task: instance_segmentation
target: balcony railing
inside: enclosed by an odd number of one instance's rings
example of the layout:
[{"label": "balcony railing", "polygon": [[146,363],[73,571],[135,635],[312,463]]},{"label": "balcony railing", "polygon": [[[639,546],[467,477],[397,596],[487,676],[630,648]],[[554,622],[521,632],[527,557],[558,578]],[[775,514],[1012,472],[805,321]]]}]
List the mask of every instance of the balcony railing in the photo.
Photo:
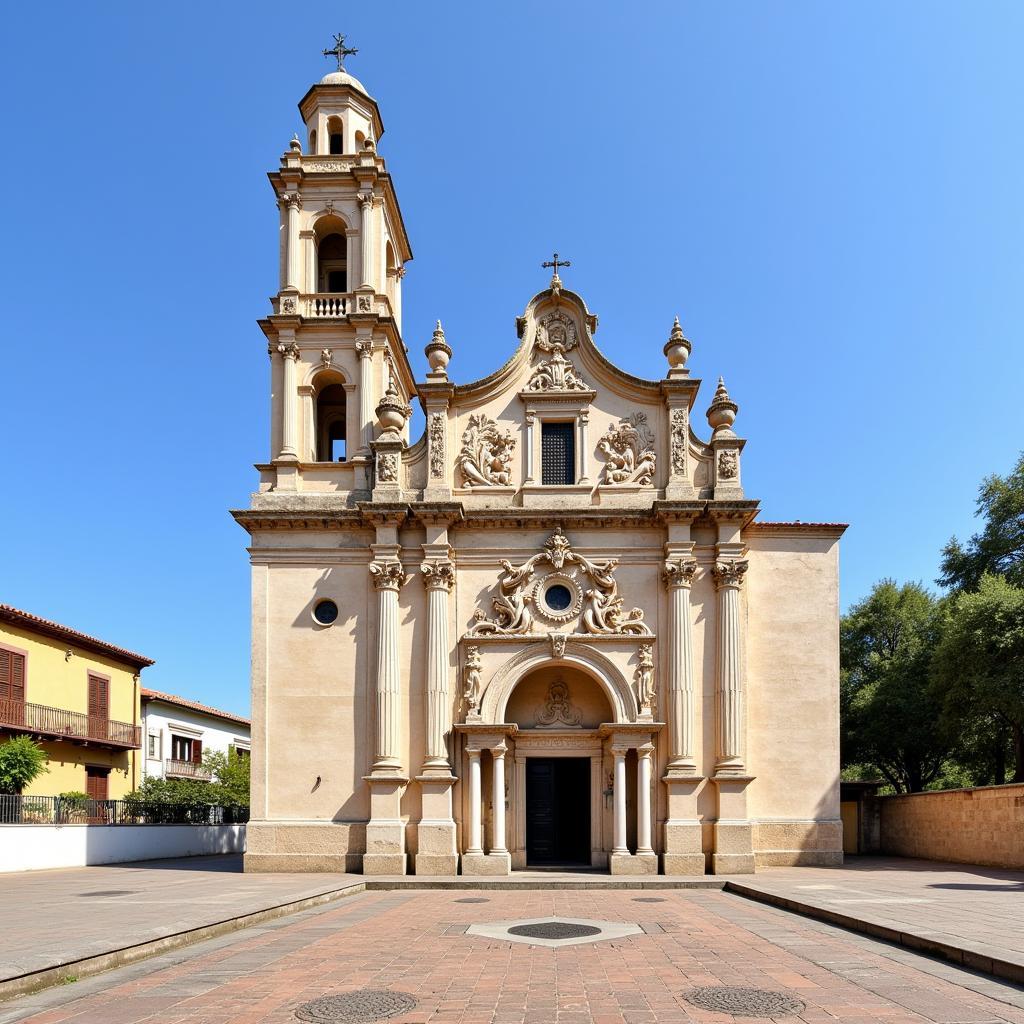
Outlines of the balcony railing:
[{"label": "balcony railing", "polygon": [[44,738],[68,739],[84,743],[91,743],[120,748],[141,748],[141,726],[111,720],[64,709],[4,699],[0,701],[0,728],[37,735]]},{"label": "balcony railing", "polygon": [[0,824],[93,824],[116,825],[139,824],[241,824],[248,821],[249,807],[239,805],[210,805],[194,800],[178,803],[160,802],[131,797],[121,800],[96,800],[80,797],[29,796],[0,794]]},{"label": "balcony railing", "polygon": [[187,778],[205,781],[210,781],[211,773],[200,763],[168,758],[165,762],[165,767],[164,771],[165,777]]}]

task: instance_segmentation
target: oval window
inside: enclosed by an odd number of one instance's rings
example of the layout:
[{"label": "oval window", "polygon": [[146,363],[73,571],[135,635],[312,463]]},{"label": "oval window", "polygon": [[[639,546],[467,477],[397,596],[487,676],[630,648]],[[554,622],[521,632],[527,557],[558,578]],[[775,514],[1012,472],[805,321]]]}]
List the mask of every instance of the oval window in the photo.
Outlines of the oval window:
[{"label": "oval window", "polygon": [[563,611],[567,609],[571,606],[573,599],[573,595],[567,586],[560,584],[554,584],[547,589],[544,594],[545,603],[554,611]]},{"label": "oval window", "polygon": [[331,600],[320,600],[315,606],[313,610],[313,616],[316,622],[322,625],[329,625],[335,622],[338,616],[338,608],[335,602]]}]

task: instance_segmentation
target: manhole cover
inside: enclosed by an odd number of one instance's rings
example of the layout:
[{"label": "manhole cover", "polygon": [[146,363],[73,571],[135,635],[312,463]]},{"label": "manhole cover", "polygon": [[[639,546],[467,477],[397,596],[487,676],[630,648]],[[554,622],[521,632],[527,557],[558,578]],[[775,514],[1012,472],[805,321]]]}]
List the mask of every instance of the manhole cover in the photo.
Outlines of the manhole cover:
[{"label": "manhole cover", "polygon": [[93,891],[80,893],[79,896],[84,897],[93,897],[116,896],[129,895],[136,894],[136,891],[122,890],[102,890],[100,891]]},{"label": "manhole cover", "polygon": [[462,904],[480,904],[490,902],[489,898],[474,898],[460,898],[455,900],[454,902]]},{"label": "manhole cover", "polygon": [[666,898],[656,897],[637,897],[632,899],[634,902],[649,903],[655,903],[666,902]]},{"label": "manhole cover", "polygon": [[805,1008],[804,1003],[782,992],[735,986],[707,986],[692,989],[682,995],[685,1000],[695,1006],[711,1011],[730,1013],[736,1015],[774,1017],[801,1013]]},{"label": "manhole cover", "polygon": [[294,1012],[297,1019],[315,1024],[359,1024],[388,1019],[410,1011],[417,1005],[416,999],[408,993],[386,990],[362,989],[341,994],[322,997],[302,1005]]},{"label": "manhole cover", "polygon": [[530,938],[547,939],[561,939],[578,938],[600,934],[602,930],[597,927],[566,922],[556,921],[521,925],[508,928],[509,934]]}]

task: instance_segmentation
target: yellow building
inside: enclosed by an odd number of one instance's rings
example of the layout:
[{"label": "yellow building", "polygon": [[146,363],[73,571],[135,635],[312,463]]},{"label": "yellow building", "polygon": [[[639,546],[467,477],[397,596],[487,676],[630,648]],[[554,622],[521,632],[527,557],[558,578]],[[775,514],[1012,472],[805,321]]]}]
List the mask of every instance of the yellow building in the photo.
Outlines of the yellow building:
[{"label": "yellow building", "polygon": [[153,663],[151,659],[7,605],[0,605],[0,742],[26,733],[39,741],[48,754],[48,770],[26,788],[26,795],[55,795],[76,790],[96,799],[121,799],[140,782],[140,672]]}]

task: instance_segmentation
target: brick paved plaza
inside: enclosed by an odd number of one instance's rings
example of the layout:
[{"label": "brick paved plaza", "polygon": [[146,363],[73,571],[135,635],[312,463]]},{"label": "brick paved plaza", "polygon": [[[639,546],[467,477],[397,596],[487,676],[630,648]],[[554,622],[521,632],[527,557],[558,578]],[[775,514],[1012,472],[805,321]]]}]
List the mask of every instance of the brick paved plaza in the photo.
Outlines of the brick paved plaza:
[{"label": "brick paved plaza", "polygon": [[[947,1024],[1024,1021],[1024,989],[720,891],[447,891],[368,892],[87,979],[0,1004],[0,1024],[16,1021],[127,1024],[139,1021],[193,1024],[250,1024],[294,1021],[297,1006],[322,996],[365,987],[411,993],[419,1005],[392,1021],[462,1024],[640,1024],[645,1022],[732,1021],[732,1016],[700,1010],[684,1002],[684,993],[697,986],[736,985],[784,992],[806,1005],[801,1014],[778,1019],[855,1024],[932,1021]],[[638,924],[642,934],[555,949],[466,934],[471,924],[554,915]]]}]

